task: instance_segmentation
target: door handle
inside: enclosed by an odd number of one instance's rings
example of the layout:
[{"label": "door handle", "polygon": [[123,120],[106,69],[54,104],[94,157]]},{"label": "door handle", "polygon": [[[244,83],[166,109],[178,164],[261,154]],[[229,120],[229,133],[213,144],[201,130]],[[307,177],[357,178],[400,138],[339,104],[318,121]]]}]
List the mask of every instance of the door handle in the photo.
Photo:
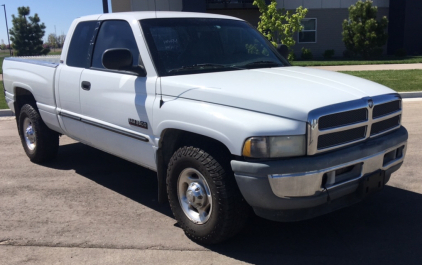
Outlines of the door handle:
[{"label": "door handle", "polygon": [[83,90],[85,90],[89,91],[91,87],[91,83],[87,81],[82,81],[81,86]]}]

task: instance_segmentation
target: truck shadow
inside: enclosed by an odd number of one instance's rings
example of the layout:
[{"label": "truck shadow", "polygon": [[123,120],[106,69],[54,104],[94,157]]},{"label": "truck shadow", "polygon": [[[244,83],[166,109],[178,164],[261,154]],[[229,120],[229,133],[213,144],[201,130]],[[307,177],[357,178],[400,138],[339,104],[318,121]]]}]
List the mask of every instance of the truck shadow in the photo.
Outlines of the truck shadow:
[{"label": "truck shadow", "polygon": [[125,160],[88,146],[81,143],[75,143],[60,146],[59,151],[58,158],[42,165],[60,170],[66,170],[73,169],[78,174],[122,195],[163,214],[173,218],[171,210],[168,204],[160,204],[157,200],[157,193],[158,189],[156,173],[150,170]]},{"label": "truck shadow", "polygon": [[254,216],[241,234],[225,244],[209,248],[217,252],[236,259],[255,264],[300,264],[304,263],[309,264],[422,264],[422,195],[390,186],[386,186],[383,191],[368,198],[365,201],[329,214],[305,221],[290,223],[279,223],[270,221]]},{"label": "truck shadow", "polygon": [[[314,219],[291,223],[281,223],[269,221],[252,215],[245,229],[236,237],[222,244],[215,246],[203,246],[212,251],[240,261],[256,264],[364,264],[422,264],[422,194],[387,186],[383,191],[370,197],[364,202]],[[50,167],[63,170],[73,169],[82,176],[92,180],[103,186],[165,215],[172,217],[171,211],[168,204],[158,204],[157,199],[157,182],[155,172],[82,144],[76,143],[61,146],[59,150],[59,159],[44,165]]]}]

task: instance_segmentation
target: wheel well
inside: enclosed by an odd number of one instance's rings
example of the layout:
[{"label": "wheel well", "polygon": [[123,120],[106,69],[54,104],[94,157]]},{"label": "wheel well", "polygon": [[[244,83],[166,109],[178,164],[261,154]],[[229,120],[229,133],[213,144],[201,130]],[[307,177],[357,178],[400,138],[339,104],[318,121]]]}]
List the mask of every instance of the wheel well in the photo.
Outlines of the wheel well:
[{"label": "wheel well", "polygon": [[23,105],[28,104],[32,105],[38,112],[38,109],[36,105],[36,101],[34,97],[31,92],[23,88],[17,87],[15,90],[15,97],[16,99],[14,103],[16,119],[17,121],[20,114],[20,111],[23,106]]},{"label": "wheel well", "polygon": [[167,201],[166,188],[166,179],[168,163],[176,150],[184,146],[194,146],[205,150],[215,156],[217,156],[228,163],[230,162],[232,155],[228,148],[221,142],[212,138],[203,135],[176,129],[167,129],[162,132],[160,139],[159,146],[156,157],[159,195],[158,201],[162,202]]},{"label": "wheel well", "polygon": [[209,137],[202,135],[194,133],[176,129],[166,129],[161,135],[160,139],[159,148],[163,153],[163,159],[167,165],[175,151],[181,147],[186,146],[193,146],[201,148],[206,150],[215,154],[217,153],[221,156],[222,155],[229,157],[231,154],[228,148],[224,144],[219,141]]}]

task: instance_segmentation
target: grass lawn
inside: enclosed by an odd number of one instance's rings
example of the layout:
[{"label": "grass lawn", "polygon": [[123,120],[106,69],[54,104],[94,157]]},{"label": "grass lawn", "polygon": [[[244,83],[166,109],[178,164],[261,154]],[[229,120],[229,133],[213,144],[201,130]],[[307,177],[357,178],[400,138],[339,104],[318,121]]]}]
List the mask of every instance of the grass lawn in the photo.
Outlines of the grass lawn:
[{"label": "grass lawn", "polygon": [[322,60],[308,61],[299,61],[301,60],[291,62],[292,65],[297,66],[326,66],[349,65],[360,65],[383,64],[405,64],[418,63],[422,63],[422,56],[410,56],[401,58],[393,56],[389,56],[383,58],[379,60],[363,60],[355,59],[339,58],[330,60],[326,60],[320,59]]},{"label": "grass lawn", "polygon": [[0,109],[8,109],[8,105],[6,103],[4,94],[3,89],[3,84],[4,83],[0,82]]},{"label": "grass lawn", "polygon": [[3,66],[4,57],[0,57],[0,74],[2,74],[2,64]]},{"label": "grass lawn", "polygon": [[61,55],[61,50],[59,51],[52,51],[49,53],[47,54],[50,55]]},{"label": "grass lawn", "polygon": [[418,91],[422,91],[422,70],[386,70],[382,71],[354,71],[342,72],[344,73],[367,79],[381,84],[391,88],[396,91],[399,92]]}]

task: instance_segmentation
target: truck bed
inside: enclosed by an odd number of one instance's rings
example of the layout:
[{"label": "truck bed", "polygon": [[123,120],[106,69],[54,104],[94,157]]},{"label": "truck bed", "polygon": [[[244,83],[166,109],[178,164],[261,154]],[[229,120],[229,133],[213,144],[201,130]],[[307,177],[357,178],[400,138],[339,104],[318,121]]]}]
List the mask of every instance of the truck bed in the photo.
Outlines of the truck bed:
[{"label": "truck bed", "polygon": [[4,88],[6,92],[6,99],[10,108],[14,111],[14,107],[12,103],[15,99],[16,89],[21,88],[28,90],[33,94],[38,104],[39,103],[44,104],[54,108],[56,106],[54,94],[54,89],[55,85],[54,82],[56,69],[60,62],[60,55],[54,56],[42,56],[20,57],[6,57],[3,64],[3,74]]},{"label": "truck bed", "polygon": [[36,64],[41,64],[41,65],[45,64],[50,65],[50,64],[57,65],[60,63],[60,55],[51,55],[47,56],[30,56],[12,57],[8,57],[4,59],[7,60],[18,61]]}]

